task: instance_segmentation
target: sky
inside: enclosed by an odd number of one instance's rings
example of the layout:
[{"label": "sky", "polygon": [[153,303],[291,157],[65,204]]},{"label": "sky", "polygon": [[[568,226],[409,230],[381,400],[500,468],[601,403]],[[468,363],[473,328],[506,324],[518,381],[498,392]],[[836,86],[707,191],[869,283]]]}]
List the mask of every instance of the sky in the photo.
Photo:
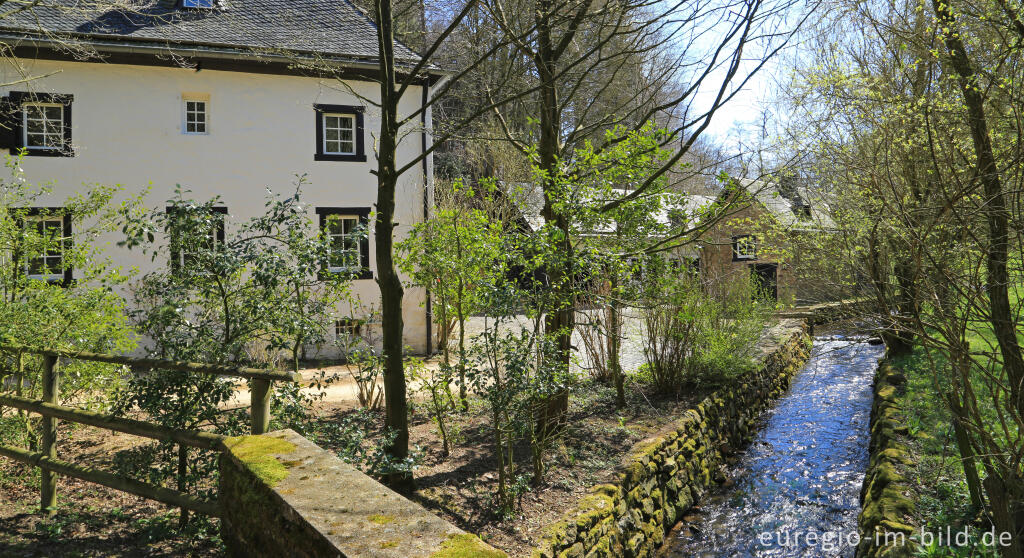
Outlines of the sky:
[{"label": "sky", "polygon": [[[786,47],[765,64],[713,118],[705,134],[721,146],[728,148],[740,144],[748,146],[756,142],[760,136],[765,113],[771,121],[779,117],[774,106],[781,82],[785,84],[790,65],[797,57],[793,55],[800,47],[800,40],[794,37]],[[726,74],[723,68],[710,75],[705,86],[694,97],[694,106],[707,107],[712,103],[717,93],[717,88]],[[741,82],[743,77],[755,69],[763,49],[754,43],[745,49],[745,62],[734,82]],[[785,10],[783,27],[790,30],[809,4],[798,2]],[[714,35],[709,35],[706,48],[713,48],[716,44]],[[732,0],[720,0],[728,3]]]}]

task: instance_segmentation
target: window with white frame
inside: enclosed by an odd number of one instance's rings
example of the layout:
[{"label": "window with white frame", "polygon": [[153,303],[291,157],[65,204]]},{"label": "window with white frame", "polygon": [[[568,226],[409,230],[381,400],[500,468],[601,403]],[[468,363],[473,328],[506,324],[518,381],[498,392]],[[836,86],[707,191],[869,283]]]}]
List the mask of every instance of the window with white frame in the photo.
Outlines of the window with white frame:
[{"label": "window with white frame", "polygon": [[73,95],[65,94],[10,91],[6,97],[0,98],[0,104],[3,108],[10,133],[4,136],[6,143],[12,154],[24,153],[29,156],[55,156],[66,157],[74,155],[71,139],[71,114]]},{"label": "window with white frame", "polygon": [[191,99],[186,97],[184,100],[184,133],[189,134],[204,135],[208,133],[208,112],[209,104],[208,100],[202,99]]},{"label": "window with white frame", "polygon": [[201,262],[204,255],[224,244],[225,240],[225,219],[227,212],[227,208],[221,207],[212,208],[211,215],[189,215],[189,219],[185,220],[185,215],[175,208],[169,206],[168,211],[174,221],[171,230],[171,257],[172,269],[179,270],[192,267]]},{"label": "window with white frame", "polygon": [[356,154],[355,135],[355,116],[351,114],[340,114],[324,113],[323,118],[323,153],[337,155],[352,155]]},{"label": "window with white frame", "polygon": [[22,105],[23,127],[23,146],[30,150],[47,149],[62,149],[64,145],[64,106],[56,103],[26,103]]},{"label": "window with white frame", "polygon": [[315,104],[314,108],[316,112],[316,151],[314,159],[320,161],[366,161],[363,136],[363,107],[342,105]]},{"label": "window with white frame", "polygon": [[733,260],[756,260],[758,248],[757,237],[753,235],[742,235],[733,237],[732,246],[733,244]]},{"label": "window with white frame", "polygon": [[360,251],[361,229],[359,216],[351,215],[332,214],[327,216],[324,232],[329,240],[330,248],[330,255],[328,267],[328,271],[337,272],[356,270],[363,268]]},{"label": "window with white frame", "polygon": [[52,282],[65,280],[68,276],[69,269],[65,263],[67,245],[70,232],[70,216],[36,212],[38,213],[26,215],[23,219],[23,225],[27,235],[32,235],[33,240],[30,253],[26,254],[24,265],[25,274],[28,278]]},{"label": "window with white frame", "polygon": [[317,208],[317,212],[320,216],[320,227],[329,248],[329,253],[324,271],[328,273],[339,273],[352,274],[356,279],[372,278],[369,268],[369,255],[368,222],[369,208]]}]

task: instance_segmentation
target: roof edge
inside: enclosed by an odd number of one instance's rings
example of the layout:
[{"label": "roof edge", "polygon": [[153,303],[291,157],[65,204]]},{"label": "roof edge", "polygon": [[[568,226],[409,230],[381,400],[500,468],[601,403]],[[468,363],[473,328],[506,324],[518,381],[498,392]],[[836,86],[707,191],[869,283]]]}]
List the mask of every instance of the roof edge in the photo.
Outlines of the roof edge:
[{"label": "roof edge", "polygon": [[[362,57],[338,54],[332,54],[326,57],[316,56],[317,52],[305,50],[281,49],[275,53],[268,47],[250,47],[221,43],[193,42],[179,41],[175,42],[123,37],[114,38],[109,35],[82,33],[58,33],[42,34],[0,27],[0,40],[14,40],[7,43],[10,48],[29,46],[57,51],[69,48],[52,37],[63,36],[79,40],[100,52],[109,53],[143,54],[214,58],[248,62],[273,62],[285,64],[294,64],[306,62],[326,63],[329,67],[374,71],[379,71],[379,66],[376,57]],[[432,84],[447,74],[432,64],[421,69]],[[398,69],[413,69],[419,59],[395,64]]]}]

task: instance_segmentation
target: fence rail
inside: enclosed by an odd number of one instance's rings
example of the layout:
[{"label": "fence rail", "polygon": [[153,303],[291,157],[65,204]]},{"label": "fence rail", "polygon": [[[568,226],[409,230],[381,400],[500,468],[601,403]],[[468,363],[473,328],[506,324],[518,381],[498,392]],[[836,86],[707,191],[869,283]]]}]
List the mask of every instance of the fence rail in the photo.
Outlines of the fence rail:
[{"label": "fence rail", "polygon": [[[298,380],[296,373],[223,365],[176,361],[0,344],[0,351],[17,355],[35,354],[43,357],[41,385],[43,399],[35,400],[8,394],[0,394],[0,407],[6,406],[41,415],[40,427],[41,441],[39,453],[0,444],[0,455],[41,469],[40,506],[45,513],[52,515],[56,509],[56,482],[58,473],[134,494],[181,508],[183,520],[189,510],[213,516],[220,515],[217,503],[198,499],[185,492],[143,482],[59,460],[56,451],[58,419],[179,444],[179,474],[183,475],[186,446],[219,451],[224,436],[208,432],[174,429],[147,422],[58,405],[59,385],[58,361],[62,358],[125,365],[134,371],[149,370],[170,370],[202,374],[251,379],[250,427],[253,434],[265,434],[269,425],[273,381],[294,382]],[[16,375],[23,375],[20,367]]]},{"label": "fence rail", "polygon": [[39,400],[34,400],[17,396],[0,394],[0,406],[7,406],[49,417],[168,442],[172,442],[202,449],[220,449],[220,442],[226,437],[214,433],[199,431],[189,431],[170,428],[146,422],[52,404]]}]

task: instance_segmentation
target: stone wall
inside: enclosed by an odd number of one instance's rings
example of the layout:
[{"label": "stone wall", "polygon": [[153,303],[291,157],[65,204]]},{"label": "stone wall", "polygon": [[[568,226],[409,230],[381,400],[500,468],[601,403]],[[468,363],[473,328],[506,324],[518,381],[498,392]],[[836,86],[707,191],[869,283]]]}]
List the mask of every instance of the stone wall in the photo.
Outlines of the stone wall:
[{"label": "stone wall", "polygon": [[220,457],[220,477],[221,533],[230,556],[238,558],[365,558],[504,558],[506,554],[489,547],[476,536],[464,532],[394,492],[289,429],[263,435],[229,438]]},{"label": "stone wall", "polygon": [[651,557],[662,543],[666,534],[715,482],[723,481],[720,471],[726,457],[752,439],[758,417],[787,389],[792,376],[808,358],[809,340],[803,327],[788,334],[779,348],[767,355],[759,369],[739,378],[729,386],[708,397],[678,420],[663,435],[638,443],[619,467],[617,483],[597,486],[562,520],[553,526],[534,554],[535,558]]},{"label": "stone wall", "polygon": [[913,502],[906,496],[908,487],[900,471],[903,466],[911,464],[907,449],[900,439],[908,433],[899,406],[899,399],[905,387],[905,377],[883,360],[875,374],[875,394],[871,417],[870,459],[861,493],[862,510],[857,521],[861,539],[855,554],[860,558],[886,557],[891,558],[908,557],[914,555],[917,546],[910,539],[914,528],[906,522],[913,511]]}]

